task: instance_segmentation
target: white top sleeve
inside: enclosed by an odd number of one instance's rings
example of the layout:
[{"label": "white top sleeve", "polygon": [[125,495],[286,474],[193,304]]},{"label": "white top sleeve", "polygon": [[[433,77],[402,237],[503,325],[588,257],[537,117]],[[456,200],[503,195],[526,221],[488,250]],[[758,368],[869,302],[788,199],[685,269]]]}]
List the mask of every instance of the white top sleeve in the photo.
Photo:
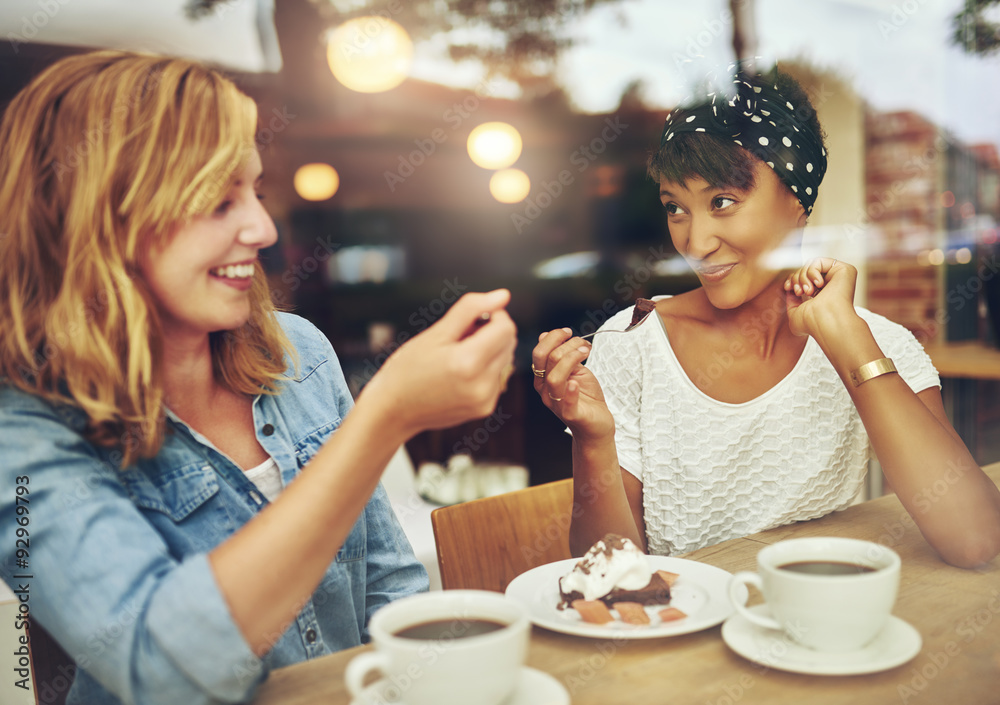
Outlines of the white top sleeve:
[{"label": "white top sleeve", "polygon": [[885,356],[892,359],[899,373],[916,394],[930,387],[941,387],[940,378],[930,358],[922,346],[908,329],[876,313],[857,307],[857,312],[868,324]]}]

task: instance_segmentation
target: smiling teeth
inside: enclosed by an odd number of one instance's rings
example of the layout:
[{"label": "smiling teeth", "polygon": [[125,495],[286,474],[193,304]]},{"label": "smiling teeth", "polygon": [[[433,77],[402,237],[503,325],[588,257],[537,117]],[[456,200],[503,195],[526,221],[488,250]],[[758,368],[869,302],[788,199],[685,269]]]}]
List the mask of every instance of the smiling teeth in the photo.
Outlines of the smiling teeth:
[{"label": "smiling teeth", "polygon": [[238,265],[230,265],[211,270],[212,274],[219,277],[235,279],[238,278],[247,278],[252,276],[254,272],[254,264],[240,264]]}]

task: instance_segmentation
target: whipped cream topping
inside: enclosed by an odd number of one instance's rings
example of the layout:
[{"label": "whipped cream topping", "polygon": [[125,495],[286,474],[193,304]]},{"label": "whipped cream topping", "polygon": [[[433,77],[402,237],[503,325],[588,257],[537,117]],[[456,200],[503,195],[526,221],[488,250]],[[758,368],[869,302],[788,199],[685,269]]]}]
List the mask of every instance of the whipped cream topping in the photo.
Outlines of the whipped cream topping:
[{"label": "whipped cream topping", "polygon": [[603,597],[616,588],[627,590],[640,590],[650,582],[651,572],[646,555],[630,540],[610,533],[595,544],[574,567],[572,571],[560,579],[560,588],[563,593],[580,592],[586,600],[595,600]]}]

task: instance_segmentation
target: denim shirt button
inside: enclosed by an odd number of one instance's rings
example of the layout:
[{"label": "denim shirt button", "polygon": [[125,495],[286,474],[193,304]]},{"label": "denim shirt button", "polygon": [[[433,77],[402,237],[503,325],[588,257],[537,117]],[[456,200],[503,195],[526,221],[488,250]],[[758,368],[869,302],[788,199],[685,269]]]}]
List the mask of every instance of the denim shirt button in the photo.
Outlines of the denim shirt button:
[{"label": "denim shirt button", "polygon": [[274,426],[269,423],[263,426],[261,430],[264,436],[270,436],[274,434],[275,430]]},{"label": "denim shirt button", "polygon": [[306,631],[305,636],[307,643],[312,644],[316,642],[317,638],[317,632],[311,628]]}]

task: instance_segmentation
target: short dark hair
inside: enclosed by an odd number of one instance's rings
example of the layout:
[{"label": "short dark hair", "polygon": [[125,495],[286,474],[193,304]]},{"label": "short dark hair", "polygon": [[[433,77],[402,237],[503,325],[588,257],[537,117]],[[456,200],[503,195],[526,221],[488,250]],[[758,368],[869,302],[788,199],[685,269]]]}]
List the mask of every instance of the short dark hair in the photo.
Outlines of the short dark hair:
[{"label": "short dark hair", "polygon": [[[664,180],[684,184],[690,179],[699,177],[715,188],[733,188],[743,191],[751,190],[755,185],[755,169],[760,159],[754,154],[724,137],[702,132],[679,132],[668,142],[651,154],[647,162],[647,171],[650,177],[657,181]],[[815,111],[806,93],[798,82],[788,74],[775,70],[770,76],[754,76],[752,82],[770,81],[788,101],[797,106],[795,116],[809,127],[825,146],[824,135]]]}]

